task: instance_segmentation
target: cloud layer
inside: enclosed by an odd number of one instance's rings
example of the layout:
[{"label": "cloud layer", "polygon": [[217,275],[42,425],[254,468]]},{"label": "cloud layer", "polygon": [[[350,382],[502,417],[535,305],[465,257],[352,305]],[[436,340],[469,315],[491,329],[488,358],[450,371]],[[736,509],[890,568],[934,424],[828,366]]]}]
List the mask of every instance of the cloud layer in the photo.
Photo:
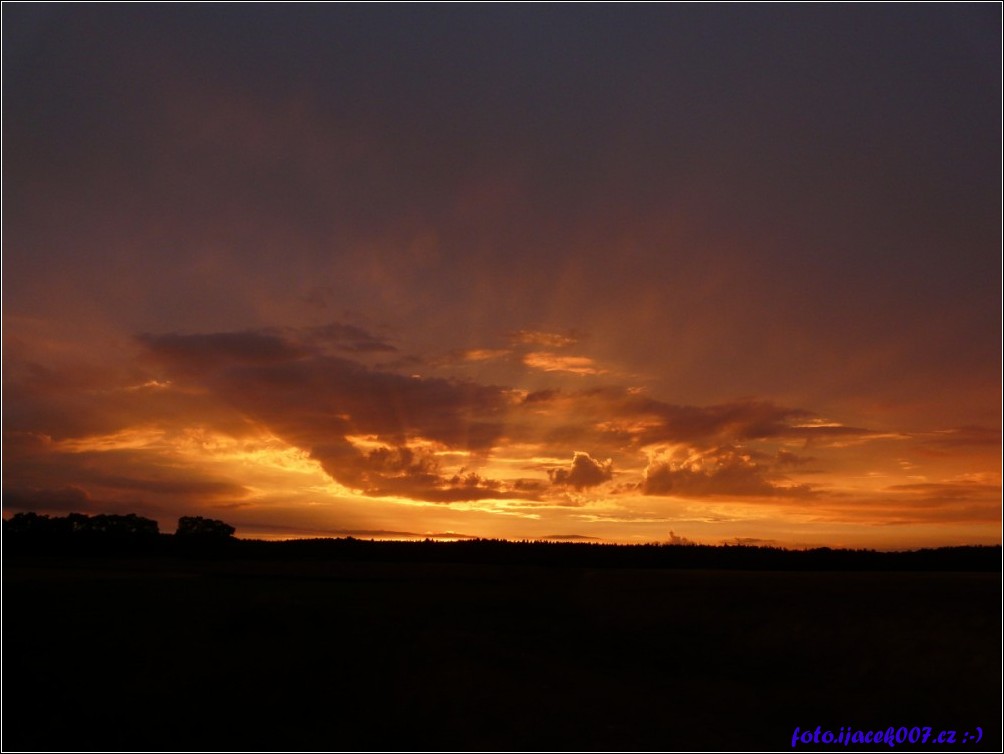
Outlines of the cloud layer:
[{"label": "cloud layer", "polygon": [[[284,513],[300,517],[307,508],[261,508],[264,500],[355,498],[351,520],[326,525],[322,519],[305,519],[304,530],[404,531],[389,518],[367,527],[366,505],[409,504],[543,522],[585,521],[655,523],[693,516],[693,505],[710,506],[707,520],[733,520],[734,514],[710,513],[719,505],[780,506],[783,515],[838,522],[973,522],[993,520],[1000,488],[998,476],[966,477],[950,470],[977,448],[993,450],[996,435],[987,428],[971,426],[923,433],[880,431],[826,419],[809,410],[752,398],[704,406],[669,403],[650,396],[641,388],[609,383],[581,387],[575,374],[556,386],[535,390],[447,375],[459,362],[402,357],[398,367],[361,361],[397,349],[358,325],[335,324],[209,333],[147,333],[135,336],[133,354],[122,364],[63,372],[18,356],[10,361],[7,392],[16,402],[5,423],[5,504],[9,510],[135,510],[149,514],[238,510],[254,531]],[[889,472],[869,471],[858,484],[844,472],[887,457]],[[946,468],[939,479],[914,474],[934,460]],[[462,530],[460,518],[429,531]],[[640,513],[654,502],[663,513]]]},{"label": "cloud layer", "polygon": [[613,475],[613,465],[612,460],[600,461],[593,458],[586,452],[575,452],[571,464],[567,467],[559,467],[547,471],[553,485],[567,485],[579,490],[596,486],[610,480]]}]

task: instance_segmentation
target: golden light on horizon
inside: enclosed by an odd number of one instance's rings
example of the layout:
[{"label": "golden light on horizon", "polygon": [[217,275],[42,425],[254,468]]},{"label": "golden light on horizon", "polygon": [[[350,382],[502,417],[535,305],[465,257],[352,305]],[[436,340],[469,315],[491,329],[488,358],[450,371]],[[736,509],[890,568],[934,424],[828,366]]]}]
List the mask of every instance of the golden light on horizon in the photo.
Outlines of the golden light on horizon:
[{"label": "golden light on horizon", "polygon": [[[677,410],[632,391],[584,393],[575,387],[536,396],[533,391],[516,388],[492,411],[517,437],[497,434],[492,446],[475,451],[436,435],[438,418],[430,414],[432,437],[412,430],[403,442],[383,432],[345,433],[336,454],[287,442],[268,427],[270,421],[243,409],[223,432],[210,424],[146,421],[109,432],[51,439],[41,434],[34,451],[80,461],[94,478],[92,493],[126,501],[130,490],[144,490],[164,501],[187,498],[184,508],[209,503],[208,511],[243,522],[258,519],[250,535],[284,539],[318,532],[375,531],[378,538],[420,538],[445,530],[462,537],[528,538],[572,535],[612,542],[663,541],[671,528],[694,542],[713,543],[735,537],[793,545],[826,543],[827,531],[847,542],[899,544],[908,509],[916,525],[928,520],[933,535],[954,537],[995,520],[1000,471],[993,469],[958,471],[953,454],[926,452],[928,437],[940,442],[944,432],[913,439],[904,433],[864,432],[837,422],[816,419],[789,424],[796,436],[775,438],[734,440],[646,441],[667,431],[666,416]],[[693,433],[720,422],[719,432],[743,431],[743,411],[752,417],[777,409],[753,404],[683,411],[675,422],[695,422]],[[169,404],[180,396],[212,397],[212,393],[165,381],[152,390]],[[587,442],[567,444],[546,439],[577,421]],[[945,517],[953,498],[966,499],[965,520],[953,524]],[[111,473],[125,463],[143,476],[128,484]],[[462,443],[480,420],[469,416],[458,430]],[[393,421],[403,421],[414,409],[400,402]],[[340,411],[335,421],[356,424],[352,411]],[[754,536],[765,529],[789,532],[781,538]],[[301,525],[290,512],[297,507],[310,514]],[[381,525],[344,524],[376,516]],[[949,496],[945,504],[926,499],[930,492]],[[820,441],[800,434],[805,432],[822,432]],[[920,452],[903,453],[920,442]],[[601,463],[604,446],[612,457]]]}]

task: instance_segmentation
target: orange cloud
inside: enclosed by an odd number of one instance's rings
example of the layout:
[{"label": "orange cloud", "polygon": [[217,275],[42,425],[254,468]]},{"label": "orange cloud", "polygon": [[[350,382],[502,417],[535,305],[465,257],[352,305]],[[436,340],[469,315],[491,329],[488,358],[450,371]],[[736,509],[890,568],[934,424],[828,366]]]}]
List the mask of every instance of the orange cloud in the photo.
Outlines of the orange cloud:
[{"label": "orange cloud", "polygon": [[585,452],[575,452],[570,466],[547,470],[553,485],[566,485],[578,490],[596,486],[611,479],[613,474],[613,463],[611,459],[604,461],[598,461]]},{"label": "orange cloud", "polygon": [[514,344],[537,346],[548,348],[563,348],[575,344],[580,341],[580,337],[570,332],[564,334],[560,333],[523,329],[509,334],[509,341]]},{"label": "orange cloud", "polygon": [[708,447],[730,442],[785,439],[817,442],[836,437],[867,439],[876,433],[865,428],[846,426],[818,426],[804,424],[813,414],[805,410],[779,406],[769,401],[746,400],[708,406],[692,406],[671,404],[651,398],[629,388],[613,386],[605,386],[574,391],[551,389],[532,392],[523,397],[522,407],[539,415],[551,414],[571,417],[575,423],[565,426],[568,434],[577,434],[585,440],[608,446],[641,448],[662,443],[686,443]]},{"label": "orange cloud", "polygon": [[523,363],[532,368],[550,372],[564,372],[581,375],[594,375],[605,374],[607,370],[599,368],[591,358],[580,356],[570,356],[560,355],[549,352],[532,352],[524,355]]},{"label": "orange cloud", "polygon": [[784,478],[777,471],[778,466],[790,464],[792,454],[787,454],[771,463],[734,447],[724,447],[707,452],[686,454],[673,460],[651,463],[646,470],[641,488],[645,495],[670,495],[686,497],[730,496],[735,497],[811,497],[815,491],[806,484],[793,485],[784,483]]},{"label": "orange cloud", "polygon": [[511,352],[507,349],[471,349],[463,351],[459,354],[461,359],[465,361],[472,361],[477,362],[494,360],[508,356]]}]

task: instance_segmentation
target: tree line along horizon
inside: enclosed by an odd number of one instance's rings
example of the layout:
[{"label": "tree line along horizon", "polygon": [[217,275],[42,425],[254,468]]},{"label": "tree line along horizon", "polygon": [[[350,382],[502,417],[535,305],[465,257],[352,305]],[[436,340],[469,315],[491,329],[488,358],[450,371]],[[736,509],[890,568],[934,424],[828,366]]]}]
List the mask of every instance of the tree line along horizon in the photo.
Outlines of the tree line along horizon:
[{"label": "tree line along horizon", "polygon": [[234,527],[222,521],[200,516],[180,516],[175,534],[161,533],[157,521],[134,514],[111,514],[51,516],[34,512],[18,512],[3,521],[4,559],[26,556],[73,556],[114,555],[226,557],[255,560],[303,560],[322,559],[389,562],[456,563],[495,565],[564,566],[592,568],[660,568],[798,571],[803,570],[869,571],[874,570],[1000,572],[1001,545],[955,545],[903,551],[855,550],[825,547],[800,550],[743,543],[714,545],[672,542],[637,544],[542,540],[466,539],[445,542],[437,540],[371,540],[351,538],[271,540],[237,539]]},{"label": "tree line along horizon", "polygon": [[[161,534],[158,522],[135,514],[102,514],[90,515],[79,513],[71,513],[65,516],[50,516],[33,512],[19,512],[3,521],[3,532],[20,535],[66,536],[79,535],[93,535],[126,538],[156,537]],[[220,520],[199,516],[182,516],[178,520],[175,536],[222,539],[232,538],[236,531],[234,527]]]}]

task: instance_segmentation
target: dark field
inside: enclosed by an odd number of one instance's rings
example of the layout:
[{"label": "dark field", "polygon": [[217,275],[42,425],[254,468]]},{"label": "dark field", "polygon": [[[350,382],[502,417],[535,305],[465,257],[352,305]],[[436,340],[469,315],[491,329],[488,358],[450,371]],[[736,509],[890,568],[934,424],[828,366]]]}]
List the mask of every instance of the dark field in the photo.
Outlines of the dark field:
[{"label": "dark field", "polygon": [[563,567],[519,565],[145,558],[23,558],[4,564],[3,745],[5,750],[74,749],[342,749],[714,749],[789,750],[793,729],[922,726],[983,733],[982,743],[906,748],[999,750],[1001,744],[1000,573],[774,572]]}]

